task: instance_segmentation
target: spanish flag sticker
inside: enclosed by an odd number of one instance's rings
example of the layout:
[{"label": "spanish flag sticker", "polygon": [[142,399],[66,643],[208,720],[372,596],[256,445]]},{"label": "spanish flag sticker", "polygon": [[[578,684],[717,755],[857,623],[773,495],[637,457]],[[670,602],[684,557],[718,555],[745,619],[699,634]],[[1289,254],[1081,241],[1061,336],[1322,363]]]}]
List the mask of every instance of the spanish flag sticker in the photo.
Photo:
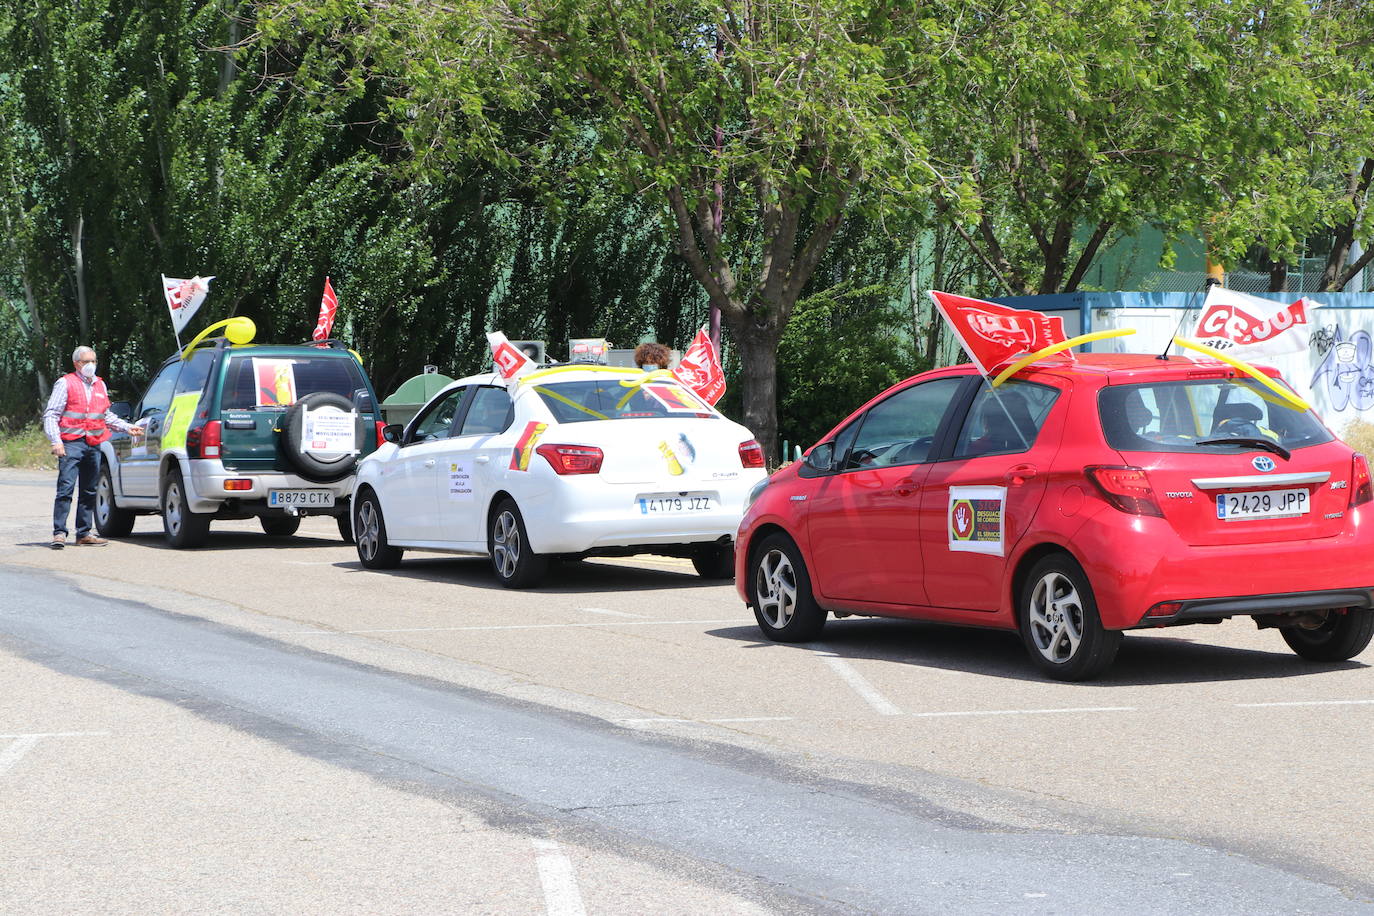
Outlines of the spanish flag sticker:
[{"label": "spanish flag sticker", "polygon": [[643,386],[644,390],[663,405],[670,412],[699,412],[707,409],[690,394],[683,389],[675,385],[655,384],[650,383]]},{"label": "spanish flag sticker", "polygon": [[536,421],[530,421],[526,426],[523,433],[513,448],[511,459],[509,466],[510,470],[527,471],[538,440],[547,428],[547,424]]}]

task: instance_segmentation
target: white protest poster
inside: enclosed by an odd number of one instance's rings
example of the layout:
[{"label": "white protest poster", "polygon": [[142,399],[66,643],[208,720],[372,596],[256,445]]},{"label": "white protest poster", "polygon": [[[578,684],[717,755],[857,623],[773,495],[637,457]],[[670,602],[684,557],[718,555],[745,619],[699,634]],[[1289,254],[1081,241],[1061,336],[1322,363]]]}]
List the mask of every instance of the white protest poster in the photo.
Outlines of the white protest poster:
[{"label": "white protest poster", "polygon": [[948,550],[955,552],[972,552],[1000,556],[1004,556],[1006,487],[996,486],[955,486],[949,488],[948,511]]},{"label": "white protest poster", "polygon": [[303,425],[300,449],[302,453],[351,454],[357,453],[356,432],[357,413],[353,412],[344,413],[333,407],[324,407],[314,411],[304,410]]},{"label": "white protest poster", "polygon": [[453,501],[471,501],[473,497],[471,474],[471,468],[468,462],[464,460],[451,460],[449,464],[448,479],[448,498]]}]

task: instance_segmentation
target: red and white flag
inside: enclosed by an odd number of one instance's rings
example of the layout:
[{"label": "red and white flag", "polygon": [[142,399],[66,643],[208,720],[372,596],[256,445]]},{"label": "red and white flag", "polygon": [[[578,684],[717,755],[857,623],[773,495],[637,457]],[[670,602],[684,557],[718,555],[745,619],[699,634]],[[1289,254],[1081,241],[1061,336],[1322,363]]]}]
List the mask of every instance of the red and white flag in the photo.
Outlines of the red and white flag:
[{"label": "red and white flag", "polygon": [[719,358],[705,327],[702,327],[674,370],[676,377],[688,388],[712,405],[718,402],[726,390],[726,384]]},{"label": "red and white flag", "polygon": [[335,318],[337,307],[337,298],[328,276],[326,276],[317,324],[312,334],[312,339],[316,341],[323,341],[329,338]]},{"label": "red and white flag", "polygon": [[[931,290],[929,294],[939,312],[949,324],[959,342],[981,372],[990,377],[998,370],[1019,358],[1066,339],[1061,318],[1030,310],[1012,308],[977,299]],[[1072,354],[1065,351],[1061,356],[1072,360]]]},{"label": "red and white flag", "polygon": [[532,359],[509,341],[503,332],[497,331],[486,334],[491,348],[493,362],[498,373],[507,381],[512,381],[538,367]]},{"label": "red and white flag", "polygon": [[1240,359],[1264,358],[1308,351],[1310,334],[1309,317],[1311,310],[1321,305],[1305,296],[1290,304],[1237,292],[1214,285],[1208,292],[1198,321],[1191,335],[1194,341]]},{"label": "red and white flag", "polygon": [[162,286],[174,327],[174,333],[178,336],[203,302],[208,293],[209,283],[214,277],[203,277],[197,276],[189,279],[171,278],[161,275]]}]

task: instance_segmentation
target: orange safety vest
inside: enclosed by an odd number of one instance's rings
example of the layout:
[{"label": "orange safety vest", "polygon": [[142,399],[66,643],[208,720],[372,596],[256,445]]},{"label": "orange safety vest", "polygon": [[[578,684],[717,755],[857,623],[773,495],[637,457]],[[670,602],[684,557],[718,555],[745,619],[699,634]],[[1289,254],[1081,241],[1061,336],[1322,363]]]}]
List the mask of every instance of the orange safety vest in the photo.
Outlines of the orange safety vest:
[{"label": "orange safety vest", "polygon": [[62,441],[74,441],[84,438],[88,445],[96,446],[111,438],[104,416],[111,406],[104,381],[97,377],[88,388],[78,373],[69,373],[63,377],[67,384],[67,403],[59,421],[59,430]]}]

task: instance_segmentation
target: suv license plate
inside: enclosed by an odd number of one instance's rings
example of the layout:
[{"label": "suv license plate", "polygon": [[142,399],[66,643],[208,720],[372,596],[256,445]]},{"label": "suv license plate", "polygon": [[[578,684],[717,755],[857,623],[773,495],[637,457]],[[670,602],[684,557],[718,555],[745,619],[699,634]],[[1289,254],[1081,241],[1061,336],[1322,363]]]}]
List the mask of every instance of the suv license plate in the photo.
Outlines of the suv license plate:
[{"label": "suv license plate", "polygon": [[641,514],[678,514],[712,510],[714,506],[711,495],[702,493],[690,493],[679,495],[653,495],[641,496],[637,501]]},{"label": "suv license plate", "polygon": [[1310,511],[1310,498],[1308,490],[1304,488],[1256,491],[1217,494],[1217,518],[1225,521],[1302,516]]},{"label": "suv license plate", "polygon": [[268,491],[268,507],[303,507],[307,508],[322,507],[333,507],[335,503],[335,495],[331,490],[312,489],[274,489]]}]

